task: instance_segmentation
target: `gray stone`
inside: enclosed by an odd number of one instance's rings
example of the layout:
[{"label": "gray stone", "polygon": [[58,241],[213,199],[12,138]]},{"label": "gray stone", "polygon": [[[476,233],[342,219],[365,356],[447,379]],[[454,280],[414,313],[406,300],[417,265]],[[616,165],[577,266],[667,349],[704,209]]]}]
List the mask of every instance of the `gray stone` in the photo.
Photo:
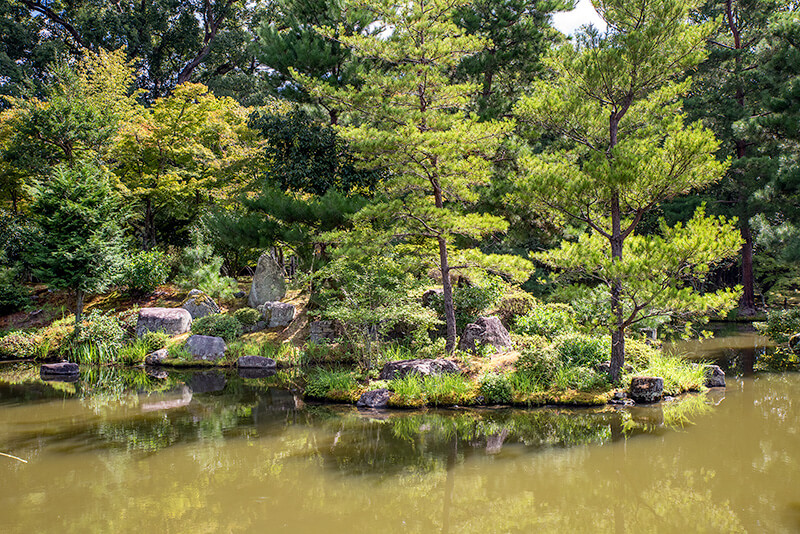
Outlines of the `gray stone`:
[{"label": "gray stone", "polygon": [[153,352],[149,354],[145,357],[145,365],[158,366],[162,364],[164,360],[168,358],[169,354],[167,349],[162,348]]},{"label": "gray stone", "polygon": [[638,376],[631,378],[629,393],[630,398],[637,403],[652,403],[661,400],[663,393],[663,378],[657,377]]},{"label": "gray stone", "polygon": [[46,364],[41,365],[40,374],[45,375],[75,375],[79,373],[79,368],[78,364],[70,362],[62,362],[58,363]]},{"label": "gray stone", "polygon": [[461,369],[455,361],[443,359],[410,359],[390,362],[386,363],[381,370],[379,378],[383,380],[388,380],[396,378],[402,378],[408,374],[429,375],[437,375],[453,373],[460,373]]},{"label": "gray stone", "polygon": [[384,408],[388,405],[388,401],[392,394],[389,390],[382,388],[376,390],[368,391],[362,394],[356,404],[357,407],[362,408]]},{"label": "gray stone", "polygon": [[705,365],[705,381],[704,385],[709,388],[722,387],[726,387],[725,374],[723,370],[718,365]]},{"label": "gray stone", "polygon": [[236,365],[240,368],[276,369],[276,363],[274,359],[258,356],[250,355],[252,356],[244,356],[239,358]]},{"label": "gray stone", "polygon": [[294,305],[275,301],[269,301],[258,307],[258,310],[262,312],[263,318],[267,322],[267,326],[271,328],[288,326],[295,317],[296,310]]},{"label": "gray stone", "polygon": [[512,341],[508,332],[497,317],[479,317],[474,323],[468,324],[465,328],[458,345],[459,350],[475,352],[479,346],[483,346],[490,345],[497,348],[512,347]]},{"label": "gray stone", "polygon": [[193,320],[210,315],[216,314],[221,312],[219,305],[209,295],[198,289],[192,289],[183,303],[182,308],[186,309],[190,314]]},{"label": "gray stone", "polygon": [[185,348],[192,356],[194,360],[215,361],[223,357],[227,347],[224,340],[220,337],[199,335],[193,335],[186,340]]},{"label": "gray stone", "polygon": [[331,341],[341,337],[341,332],[338,323],[335,321],[312,321],[309,326],[310,332],[309,341],[312,343],[319,343],[325,341]]},{"label": "gray stone", "polygon": [[227,380],[223,374],[219,372],[213,371],[212,372],[198,373],[193,374],[187,383],[193,393],[208,393],[221,391],[225,388]]},{"label": "gray stone", "polygon": [[254,274],[248,299],[248,305],[253,308],[257,308],[267,302],[274,301],[278,301],[286,296],[286,287],[284,274],[282,269],[271,255],[267,254],[262,254],[259,259],[256,270]]},{"label": "gray stone", "polygon": [[796,333],[789,338],[788,345],[791,350],[796,354],[800,354],[800,333]]},{"label": "gray stone", "polygon": [[182,308],[143,308],[139,312],[136,328],[136,336],[140,337],[147,332],[164,332],[171,336],[182,334],[189,331],[192,320],[191,314],[186,310]]}]

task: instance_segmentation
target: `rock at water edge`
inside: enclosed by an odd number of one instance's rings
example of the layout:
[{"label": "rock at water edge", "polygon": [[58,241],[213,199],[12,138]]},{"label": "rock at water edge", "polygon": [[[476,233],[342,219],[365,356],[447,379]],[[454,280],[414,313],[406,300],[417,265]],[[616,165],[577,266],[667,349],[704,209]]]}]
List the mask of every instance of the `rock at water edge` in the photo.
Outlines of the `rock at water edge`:
[{"label": "rock at water edge", "polygon": [[227,348],[224,340],[220,337],[200,335],[192,335],[186,342],[184,347],[192,356],[194,360],[215,361],[223,357]]},{"label": "rock at water edge", "polygon": [[661,398],[663,394],[663,378],[659,377],[632,377],[630,387],[629,395],[636,403],[649,403],[658,402]]},{"label": "rock at water edge", "polygon": [[356,406],[362,408],[385,408],[388,404],[389,399],[392,394],[389,390],[383,388],[363,393],[357,402]]}]

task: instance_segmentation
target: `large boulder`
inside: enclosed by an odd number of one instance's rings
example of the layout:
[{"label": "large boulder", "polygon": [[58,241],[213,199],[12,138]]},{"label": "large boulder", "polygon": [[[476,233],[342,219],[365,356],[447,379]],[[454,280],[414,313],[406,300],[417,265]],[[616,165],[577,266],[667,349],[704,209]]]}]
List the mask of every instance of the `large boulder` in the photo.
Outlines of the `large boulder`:
[{"label": "large boulder", "polygon": [[190,314],[193,320],[209,315],[216,314],[221,312],[219,305],[209,295],[198,289],[192,289],[183,303],[182,308],[186,309]]},{"label": "large boulder", "polygon": [[368,391],[362,394],[356,404],[357,407],[362,408],[383,408],[387,407],[389,399],[392,394],[389,390],[382,388],[376,390]]},{"label": "large boulder", "polygon": [[182,334],[189,331],[192,320],[191,314],[185,308],[155,308],[143,308],[139,312],[136,328],[136,334],[139,338],[147,332],[163,332],[171,336]]},{"label": "large boulder", "polygon": [[238,368],[267,369],[276,369],[276,364],[275,359],[258,356],[250,356],[243,356],[238,359],[237,364]]},{"label": "large boulder", "polygon": [[254,274],[248,299],[248,305],[253,308],[257,308],[267,302],[274,301],[278,301],[285,297],[286,291],[286,286],[283,269],[278,264],[272,256],[268,254],[262,254],[259,259],[256,270]]},{"label": "large boulder", "polygon": [[270,328],[287,326],[291,323],[295,316],[296,310],[294,305],[275,301],[269,301],[258,307],[262,313],[264,320]]},{"label": "large boulder", "polygon": [[458,348],[463,351],[470,351],[475,352],[479,346],[483,346],[490,345],[497,348],[512,347],[512,341],[508,332],[497,317],[479,317],[474,323],[468,324],[465,328],[458,345]]},{"label": "large boulder", "polygon": [[192,335],[187,340],[184,348],[191,354],[194,360],[215,361],[223,357],[227,348],[224,340],[220,337],[200,335]]},{"label": "large boulder", "polygon": [[725,374],[723,370],[718,365],[705,365],[705,381],[704,385],[709,388],[722,387],[726,387]]},{"label": "large boulder", "polygon": [[652,403],[661,400],[663,393],[663,378],[659,377],[638,376],[631,378],[629,393],[630,398],[639,403]]},{"label": "large boulder", "polygon": [[388,380],[396,378],[401,378],[409,374],[428,375],[437,375],[462,372],[459,366],[455,361],[443,359],[412,359],[389,362],[384,365],[380,373],[379,379]]}]

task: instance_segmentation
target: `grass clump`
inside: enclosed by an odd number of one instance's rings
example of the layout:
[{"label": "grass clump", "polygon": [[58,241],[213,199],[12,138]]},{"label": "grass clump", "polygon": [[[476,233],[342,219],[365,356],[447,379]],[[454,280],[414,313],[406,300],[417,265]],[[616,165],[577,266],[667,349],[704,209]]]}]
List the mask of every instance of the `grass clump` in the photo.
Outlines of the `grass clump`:
[{"label": "grass clump", "polygon": [[147,355],[152,352],[150,343],[144,337],[122,346],[118,351],[116,361],[129,365],[136,365],[142,363]]},{"label": "grass clump", "polygon": [[466,377],[460,374],[452,373],[439,375],[422,376],[415,374],[411,374],[388,381],[387,388],[395,393],[390,400],[390,405],[398,407],[420,407],[426,405],[442,406],[475,404],[477,400],[477,386]]},{"label": "grass clump", "polygon": [[[684,358],[678,355],[655,350],[649,355],[647,366],[642,369],[635,370],[635,375],[663,377],[664,383],[664,393],[672,396],[681,394],[690,391],[700,391],[704,389],[705,377],[705,368],[703,364],[696,365],[689,362]],[[627,375],[624,379],[628,382],[631,375]]]},{"label": "grass clump", "polygon": [[350,398],[361,389],[353,372],[346,370],[333,370],[322,368],[315,368],[306,373],[305,389],[305,393],[308,397],[321,399],[325,398],[333,400],[346,400]]}]

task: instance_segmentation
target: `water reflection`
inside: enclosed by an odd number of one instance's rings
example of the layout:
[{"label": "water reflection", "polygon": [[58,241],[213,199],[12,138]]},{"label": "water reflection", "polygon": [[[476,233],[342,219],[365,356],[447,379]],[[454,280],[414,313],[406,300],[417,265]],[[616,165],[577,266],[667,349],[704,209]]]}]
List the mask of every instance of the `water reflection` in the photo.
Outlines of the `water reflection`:
[{"label": "water reflection", "polygon": [[27,465],[0,457],[0,500],[4,532],[123,532],[147,529],[161,532],[318,531],[486,532],[707,531],[718,532],[791,530],[798,527],[800,424],[795,398],[800,398],[800,378],[796,375],[767,375],[743,381],[730,381],[728,389],[649,407],[574,410],[550,408],[535,410],[498,409],[362,412],[346,406],[306,405],[294,392],[276,387],[277,377],[249,379],[227,372],[169,373],[164,377],[105,368],[83,373],[78,383],[42,383],[34,367],[0,368],[0,450],[30,461]]}]

